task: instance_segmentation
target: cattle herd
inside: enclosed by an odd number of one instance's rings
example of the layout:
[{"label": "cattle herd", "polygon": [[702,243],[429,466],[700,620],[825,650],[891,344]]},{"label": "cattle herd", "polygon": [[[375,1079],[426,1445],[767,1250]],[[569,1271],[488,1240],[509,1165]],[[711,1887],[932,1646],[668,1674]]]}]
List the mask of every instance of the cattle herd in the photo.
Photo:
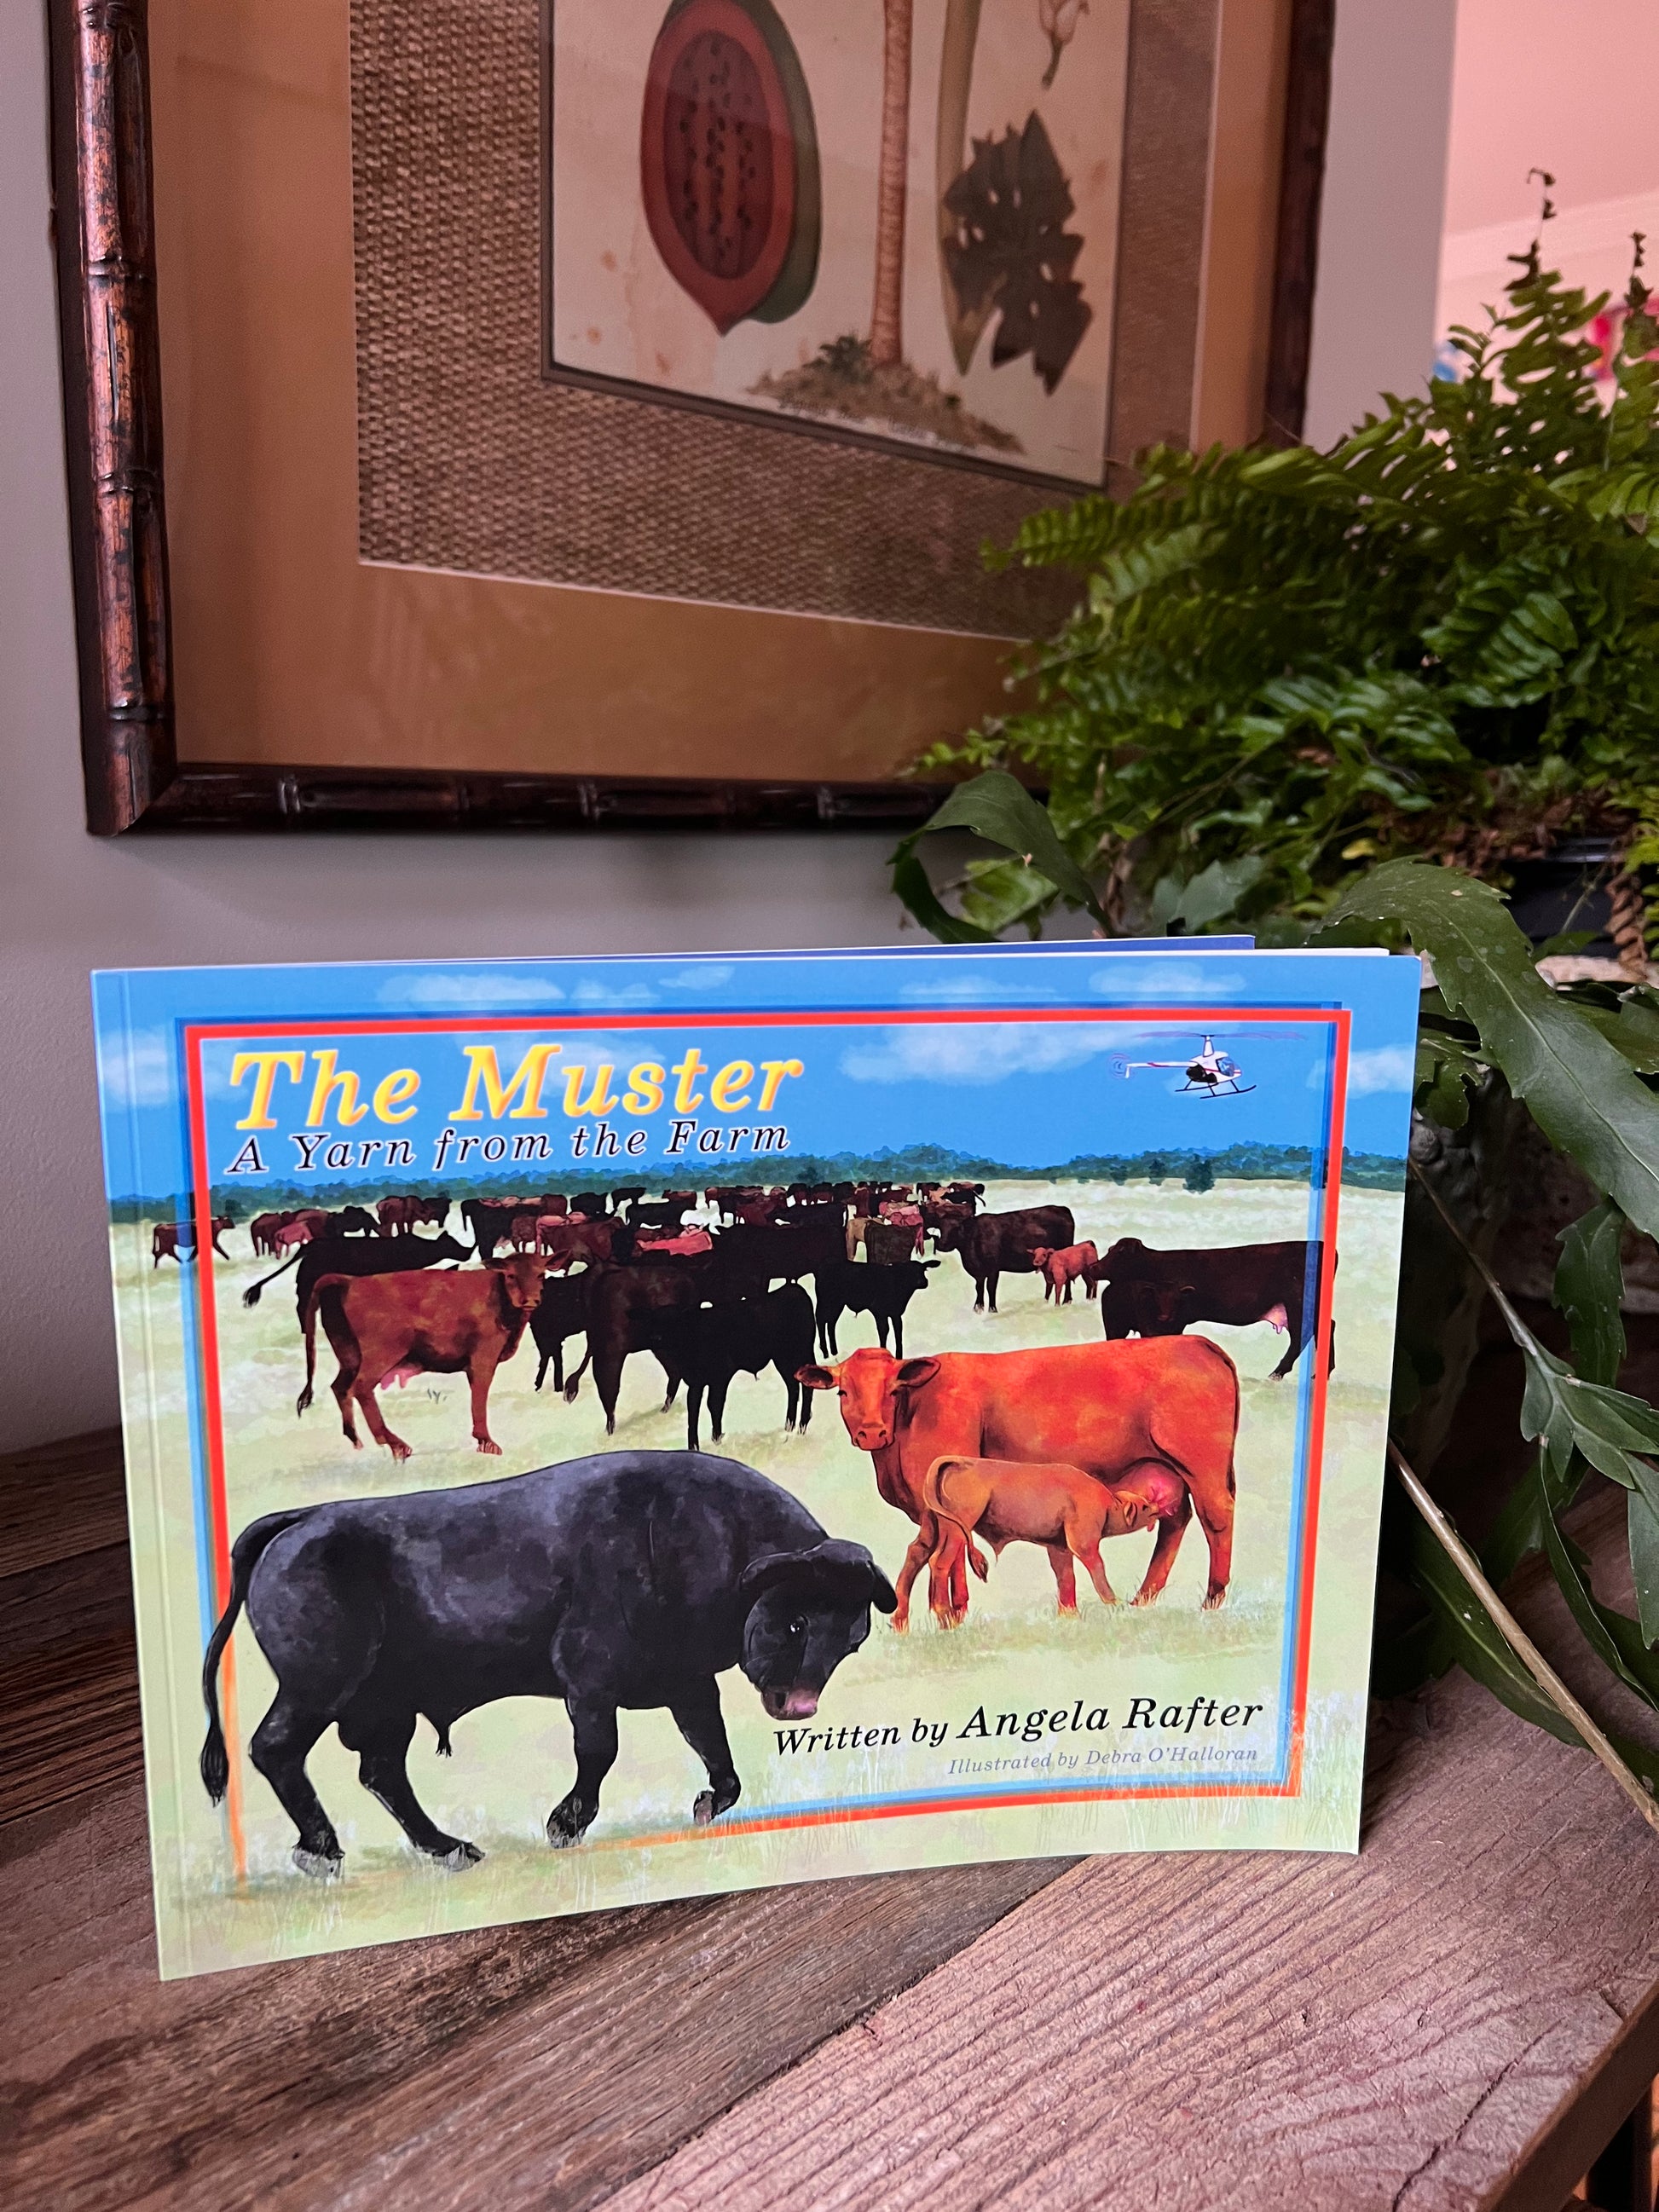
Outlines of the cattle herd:
[{"label": "cattle herd", "polygon": [[[232,1597],[209,1650],[204,1781],[216,1797],[225,1784],[213,1670],[243,1602],[282,1686],[253,1740],[252,1758],[297,1821],[301,1865],[329,1871],[340,1847],[303,1774],[304,1754],[331,1721],[416,1847],[453,1866],[478,1853],[434,1827],[413,1799],[403,1763],[416,1715],[426,1712],[445,1747],[453,1718],[491,1698],[521,1693],[564,1696],[576,1731],[577,1784],[548,1824],[554,1842],[575,1841],[597,1813],[599,1782],[616,1755],[617,1704],[665,1704],[710,1774],[695,1818],[713,1819],[738,1796],[714,1675],[739,1663],[775,1713],[810,1713],[830,1668],[864,1638],[872,1602],[906,1628],[913,1585],[925,1566],[932,1613],[947,1629],[966,1617],[969,1576],[1011,1541],[1042,1545],[1051,1561],[1061,1614],[1075,1613],[1078,1563],[1104,1603],[1114,1601],[1099,1551],[1106,1537],[1156,1531],[1137,1605],[1158,1597],[1194,1516],[1209,1551],[1205,1607],[1222,1604],[1231,1575],[1239,1385],[1232,1359],[1190,1326],[1267,1322],[1289,1340],[1275,1376],[1287,1376],[1310,1336],[1322,1248],[1304,1243],[1160,1252],[1134,1238],[1081,1243],[1065,1205],[986,1212],[981,1183],[868,1183],[647,1192],[642,1188],[465,1201],[459,1209],[467,1243],[448,1233],[448,1200],[398,1194],[367,1207],[264,1213],[248,1224],[256,1255],[279,1263],[242,1294],[246,1305],[292,1268],[306,1374],[295,1410],[311,1406],[319,1325],[337,1362],[331,1386],[346,1437],[361,1449],[357,1416],[399,1462],[411,1448],[386,1425],[377,1393],[421,1372],[465,1374],[477,1449],[498,1454],[488,1425],[491,1382],[527,1335],[567,1401],[589,1377],[612,1434],[627,1359],[649,1356],[665,1377],[665,1410],[686,1389],[685,1452],[611,1452],[497,1483],[265,1516],[237,1540]],[[732,1378],[771,1370],[783,1387],[785,1425],[806,1429],[817,1392],[834,1394],[851,1444],[871,1456],[877,1492],[917,1531],[892,1587],[864,1549],[829,1538],[799,1502],[755,1470],[702,1453],[702,1420],[718,1445]],[[975,1286],[975,1311],[994,1315],[1003,1275],[1041,1276],[1045,1300],[1098,1302],[1101,1340],[1030,1349],[906,1356],[906,1311],[951,1253]],[[653,1545],[674,1547],[679,1625],[625,1628],[630,1552],[598,1615],[589,1605],[526,1627],[523,1545],[556,1562],[582,1552],[602,1526],[627,1551],[649,1509]],[[468,1578],[498,1553],[505,1594],[485,1602],[477,1652],[437,1661],[428,1648],[446,1600],[428,1582],[451,1552]],[[395,1598],[401,1686],[356,1670],[350,1651],[383,1650]],[[348,1540],[362,1553],[347,1579],[374,1620],[336,1620],[347,1601],[330,1560]],[[837,1332],[849,1313],[868,1315],[878,1340],[842,1355]],[[153,1256],[193,1257],[194,1231],[162,1224]],[[714,1545],[697,1517],[702,1510],[755,1537]],[[308,1682],[317,1649],[337,1655],[341,1682]],[[508,1648],[538,1659],[501,1672]]]}]

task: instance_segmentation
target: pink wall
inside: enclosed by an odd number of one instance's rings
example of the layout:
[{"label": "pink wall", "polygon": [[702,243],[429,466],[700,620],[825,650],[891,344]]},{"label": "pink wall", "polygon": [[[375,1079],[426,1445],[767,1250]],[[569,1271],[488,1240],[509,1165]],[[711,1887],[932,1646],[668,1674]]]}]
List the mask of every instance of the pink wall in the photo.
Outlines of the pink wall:
[{"label": "pink wall", "polygon": [[1535,215],[1538,187],[1525,181],[1527,169],[1535,164],[1557,175],[1556,204],[1563,209],[1659,190],[1659,131],[1655,100],[1659,94],[1659,0],[1457,0],[1451,133],[1444,222],[1453,234]]}]

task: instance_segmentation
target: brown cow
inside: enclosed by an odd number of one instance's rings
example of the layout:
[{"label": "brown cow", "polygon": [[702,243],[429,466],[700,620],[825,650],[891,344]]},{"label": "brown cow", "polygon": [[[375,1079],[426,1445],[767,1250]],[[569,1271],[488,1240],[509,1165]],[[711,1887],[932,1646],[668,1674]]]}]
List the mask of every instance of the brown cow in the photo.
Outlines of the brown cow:
[{"label": "brown cow", "polygon": [[479,1452],[499,1455],[500,1448],[488,1434],[487,1409],[490,1385],[498,1364],[514,1355],[541,1297],[546,1268],[540,1260],[519,1255],[478,1269],[366,1276],[325,1275],[316,1284],[320,1316],[340,1367],[331,1388],[341,1408],[343,1432],[356,1449],[362,1448],[353,1417],[353,1401],[362,1408],[371,1432],[399,1461],[409,1458],[411,1448],[386,1427],[374,1393],[387,1381],[422,1372],[467,1373],[471,1391],[473,1435]]},{"label": "brown cow", "polygon": [[[161,1257],[171,1257],[180,1266],[185,1258],[193,1258],[197,1239],[194,1219],[184,1223],[155,1224],[152,1237],[152,1266],[155,1270]],[[213,1249],[222,1258],[230,1258],[219,1241],[221,1234],[234,1226],[229,1216],[215,1216],[210,1218],[210,1231]]]},{"label": "brown cow", "polygon": [[1097,1278],[1091,1275],[1090,1270],[1098,1266],[1099,1255],[1096,1244],[1090,1240],[1060,1249],[1037,1248],[1031,1252],[1032,1264],[1045,1279],[1045,1304],[1051,1297],[1056,1304],[1073,1304],[1073,1286],[1077,1279],[1085,1279],[1087,1297],[1092,1299],[1097,1295]]},{"label": "brown cow", "polygon": [[[1072,1464],[1022,1463],[948,1455],[935,1462],[925,1479],[922,1498],[938,1524],[934,1552],[930,1558],[930,1589],[948,1591],[957,1551],[963,1551],[981,1581],[988,1571],[972,1539],[981,1534],[997,1555],[1013,1540],[1038,1543],[1047,1550],[1057,1586],[1059,1613],[1075,1615],[1077,1609],[1074,1559],[1081,1561],[1103,1604],[1115,1603],[1098,1550],[1103,1538],[1132,1534],[1156,1522],[1185,1521],[1192,1509],[1181,1479],[1166,1468],[1148,1463],[1109,1487]],[[943,1626],[957,1625],[947,1607],[935,1613]]]},{"label": "brown cow", "polygon": [[[855,1446],[872,1454],[879,1495],[919,1524],[900,1578],[896,1628],[907,1622],[909,1588],[934,1551],[936,1533],[923,1493],[927,1473],[942,1455],[1078,1466],[1108,1487],[1158,1466],[1179,1476],[1204,1529],[1211,1554],[1206,1609],[1222,1603],[1230,1577],[1235,1503],[1234,1454],[1240,1398],[1237,1373],[1229,1356],[1205,1338],[1173,1337],[997,1353],[950,1353],[900,1361],[884,1350],[863,1347],[834,1366],[804,1367],[798,1378],[814,1388],[839,1391],[844,1423]],[[1164,1588],[1189,1516],[1163,1520],[1136,1604],[1150,1604]],[[930,1601],[937,1616],[960,1619],[966,1609],[966,1583],[959,1559],[930,1572]]]},{"label": "brown cow", "polygon": [[255,1256],[273,1256],[276,1249],[273,1239],[277,1230],[283,1226],[289,1217],[283,1212],[267,1212],[255,1217],[249,1224],[249,1233]]},{"label": "brown cow", "polygon": [[535,1224],[537,1242],[540,1253],[549,1260],[550,1272],[561,1273],[574,1260],[584,1260],[593,1266],[611,1259],[618,1225],[612,1218],[590,1219],[572,1216],[562,1219],[544,1216]]},{"label": "brown cow", "polygon": [[[1322,1278],[1323,1243],[1289,1242],[1227,1248],[1162,1250],[1148,1248],[1138,1238],[1122,1238],[1109,1248],[1098,1266],[1108,1287],[1100,1309],[1107,1338],[1176,1336],[1196,1322],[1243,1327],[1262,1320],[1289,1339],[1271,1380],[1288,1376],[1307,1341],[1317,1340],[1316,1314]],[[1328,1370],[1335,1371],[1334,1321],[1327,1334]]]},{"label": "brown cow", "polygon": [[739,1200],[735,1206],[735,1221],[747,1226],[763,1227],[781,1222],[787,1208],[787,1194],[781,1192],[774,1192],[761,1197]]}]

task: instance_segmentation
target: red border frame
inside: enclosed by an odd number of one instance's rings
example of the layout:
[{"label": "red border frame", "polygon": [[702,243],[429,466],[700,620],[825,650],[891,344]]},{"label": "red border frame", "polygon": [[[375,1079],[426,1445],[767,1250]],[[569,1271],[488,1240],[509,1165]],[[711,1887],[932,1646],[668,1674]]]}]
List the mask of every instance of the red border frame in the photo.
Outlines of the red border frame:
[{"label": "red border frame", "polygon": [[[222,1614],[230,1589],[228,1516],[211,1237],[211,1196],[201,1054],[204,1039],[407,1034],[439,1035],[545,1030],[895,1026],[927,1023],[1170,1021],[1200,1030],[1244,1024],[1325,1024],[1334,1030],[1331,1105],[1326,1135],[1327,1179],[1321,1221],[1320,1324],[1309,1418],[1306,1480],[1288,1761],[1283,1782],[1032,1790],[842,1808],[744,1820],[733,1834],[1049,1804],[1211,1797],[1292,1797],[1300,1796],[1333,1308],[1352,1014],[1340,1008],[1102,1007],[887,1010],[412,1017],[336,1020],[187,1024],[184,1027],[198,1283],[198,1338],[216,1601]],[[237,1879],[246,1873],[233,1639],[223,1659],[226,1729],[232,1755],[227,1808]],[[705,1834],[702,1830],[677,1828],[601,1844],[600,1848],[643,1848]]]}]

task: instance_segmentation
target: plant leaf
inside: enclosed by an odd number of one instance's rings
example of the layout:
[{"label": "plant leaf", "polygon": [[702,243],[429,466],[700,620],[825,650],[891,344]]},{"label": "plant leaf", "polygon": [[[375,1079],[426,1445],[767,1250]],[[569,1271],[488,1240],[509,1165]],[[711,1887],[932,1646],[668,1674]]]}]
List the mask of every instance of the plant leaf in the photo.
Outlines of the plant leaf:
[{"label": "plant leaf", "polygon": [[1416,1057],[1414,1103],[1418,1110],[1442,1127],[1455,1129],[1464,1126],[1468,1117],[1468,1086],[1481,1080],[1486,1072],[1483,1063],[1459,1042],[1426,1026],[1420,1027]]},{"label": "plant leaf", "polygon": [[1188,932],[1198,930],[1235,912],[1239,901],[1261,877],[1265,863],[1257,855],[1247,854],[1233,860],[1215,861],[1197,872],[1181,890],[1177,902],[1164,915],[1162,927],[1180,921]]},{"label": "plant leaf", "polygon": [[1659,1413],[1638,1398],[1607,1386],[1586,1381],[1527,1333],[1516,1336],[1525,1357],[1527,1372],[1521,1419],[1522,1431],[1528,1441],[1543,1438],[1548,1453],[1560,1462],[1576,1448],[1591,1465],[1627,1489],[1640,1489],[1659,1510],[1659,1471],[1648,1464],[1645,1455],[1659,1450]]},{"label": "plant leaf", "polygon": [[1578,1012],[1604,1036],[1639,1074],[1659,1073],[1659,1012],[1641,994],[1632,994],[1613,1008],[1589,1004],[1580,999],[1574,1001]]},{"label": "plant leaf", "polygon": [[1614,1385],[1625,1358],[1626,1339],[1621,1311],[1624,1287],[1620,1247],[1625,1224],[1622,1213],[1611,1200],[1606,1200],[1559,1233],[1562,1254],[1554,1275],[1553,1303],[1569,1320],[1574,1365],[1579,1376],[1591,1383]]},{"label": "plant leaf", "polygon": [[969,830],[1018,856],[1052,883],[1067,901],[1087,910],[1105,931],[1110,928],[1091,885],[1063,846],[1047,809],[1013,776],[1001,769],[989,769],[957,787],[915,836],[918,837],[950,828]]},{"label": "plant leaf", "polygon": [[1520,1716],[1565,1741],[1582,1745],[1583,1739],[1551,1700],[1547,1698],[1507,1643],[1477,1595],[1472,1591],[1425,1524],[1421,1522],[1411,1539],[1410,1570],[1413,1581],[1427,1599],[1459,1664]]},{"label": "plant leaf", "polygon": [[1409,860],[1386,863],[1335,902],[1332,920],[1357,916],[1404,923],[1417,950],[1430,954],[1447,1006],[1468,1016],[1480,1032],[1481,1057],[1498,1067],[1554,1146],[1567,1153],[1640,1229],[1659,1235],[1659,1105],[1622,1056],[1569,1001],[1553,992],[1536,970],[1530,945],[1505,911],[1498,891],[1449,869]]},{"label": "plant leaf", "polygon": [[1614,1609],[1602,1606],[1594,1595],[1589,1557],[1561,1531],[1540,1483],[1537,1492],[1545,1549],[1559,1587],[1585,1638],[1601,1661],[1648,1704],[1659,1711],[1659,1662],[1650,1654],[1636,1622]]},{"label": "plant leaf", "polygon": [[891,887],[907,910],[939,941],[948,943],[994,943],[993,933],[951,914],[939,899],[915,849],[915,836],[904,840],[894,853],[891,864]]},{"label": "plant leaf", "polygon": [[[1583,1737],[1539,1686],[1511,1649],[1477,1595],[1471,1590],[1425,1523],[1412,1539],[1411,1577],[1426,1598],[1455,1658],[1463,1668],[1518,1716],[1565,1742],[1583,1747]],[[1610,1730],[1605,1732],[1621,1760],[1652,1790],[1659,1790],[1659,1753]]]},{"label": "plant leaf", "polygon": [[1659,1641],[1659,1517],[1645,1493],[1632,1490],[1627,1498],[1627,1533],[1643,1644],[1650,1648]]}]

